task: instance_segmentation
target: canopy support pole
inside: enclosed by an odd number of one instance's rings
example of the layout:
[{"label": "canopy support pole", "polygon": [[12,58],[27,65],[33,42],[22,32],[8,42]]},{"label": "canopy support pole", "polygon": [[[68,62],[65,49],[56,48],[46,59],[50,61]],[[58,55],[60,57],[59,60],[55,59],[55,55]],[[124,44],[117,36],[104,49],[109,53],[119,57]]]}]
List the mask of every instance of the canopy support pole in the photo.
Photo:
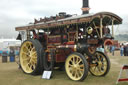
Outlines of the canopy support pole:
[{"label": "canopy support pole", "polygon": [[102,39],[103,35],[102,32],[103,34],[102,29],[102,16],[100,19],[100,36]]},{"label": "canopy support pole", "polygon": [[25,31],[27,32],[26,36],[27,34],[27,40],[30,39],[30,34],[29,30]]},{"label": "canopy support pole", "polygon": [[112,18],[112,35],[114,38],[114,20]]},{"label": "canopy support pole", "polygon": [[79,30],[78,24],[76,24],[76,41],[78,41],[78,28]]}]

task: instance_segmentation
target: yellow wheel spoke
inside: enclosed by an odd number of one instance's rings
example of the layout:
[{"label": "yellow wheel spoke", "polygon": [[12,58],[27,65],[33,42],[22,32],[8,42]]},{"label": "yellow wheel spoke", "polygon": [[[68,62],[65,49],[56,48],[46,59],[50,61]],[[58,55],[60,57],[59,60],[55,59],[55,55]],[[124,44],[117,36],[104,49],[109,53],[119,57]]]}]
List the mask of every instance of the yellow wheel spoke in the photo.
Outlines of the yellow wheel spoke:
[{"label": "yellow wheel spoke", "polygon": [[32,44],[29,43],[30,49],[32,49]]},{"label": "yellow wheel spoke", "polygon": [[74,77],[77,78],[78,78],[78,74],[76,68],[74,72],[75,72],[75,73]]},{"label": "yellow wheel spoke", "polygon": [[35,69],[35,64],[31,66],[33,66],[33,69]]},{"label": "yellow wheel spoke", "polygon": [[35,64],[31,63],[30,67],[33,71],[34,67],[34,65]]},{"label": "yellow wheel spoke", "polygon": [[96,66],[95,71],[95,73],[98,74],[99,72],[98,68]]},{"label": "yellow wheel spoke", "polygon": [[82,65],[79,65],[79,67],[84,67],[83,63]]},{"label": "yellow wheel spoke", "polygon": [[31,56],[31,59],[36,60],[37,60],[37,56]]},{"label": "yellow wheel spoke", "polygon": [[97,65],[95,64],[90,64],[90,67],[95,67]]},{"label": "yellow wheel spoke", "polygon": [[104,60],[103,58],[103,62],[106,62],[105,58]]},{"label": "yellow wheel spoke", "polygon": [[74,60],[73,58],[69,61],[73,64],[74,64]]},{"label": "yellow wheel spoke", "polygon": [[107,66],[107,63],[104,63],[103,66]]},{"label": "yellow wheel spoke", "polygon": [[77,56],[76,59],[76,65],[78,62],[79,58]]},{"label": "yellow wheel spoke", "polygon": [[94,68],[94,72],[96,70],[97,66],[95,66]]},{"label": "yellow wheel spoke", "polygon": [[73,57],[73,64],[75,64],[75,57]]},{"label": "yellow wheel spoke", "polygon": [[99,61],[101,61],[101,57],[100,59],[101,56],[97,53],[98,62]]},{"label": "yellow wheel spoke", "polygon": [[27,55],[29,54],[25,52],[24,52],[21,53]]},{"label": "yellow wheel spoke", "polygon": [[31,59],[31,62],[35,64],[36,63],[36,59]]},{"label": "yellow wheel spoke", "polygon": [[81,61],[82,62],[81,58],[77,63],[78,65]]},{"label": "yellow wheel spoke", "polygon": [[73,67],[73,65],[69,64],[69,67]]},{"label": "yellow wheel spoke", "polygon": [[26,70],[32,71],[32,68],[30,68],[30,64],[29,62],[26,66]]},{"label": "yellow wheel spoke", "polygon": [[24,61],[26,61],[30,60],[30,58],[23,58]]},{"label": "yellow wheel spoke", "polygon": [[31,53],[32,57],[34,55],[36,55],[36,51]]},{"label": "yellow wheel spoke", "polygon": [[34,60],[38,60],[36,59],[38,58],[33,56],[32,59]]},{"label": "yellow wheel spoke", "polygon": [[104,60],[104,56],[98,53],[97,52],[98,58],[99,61],[103,61]]},{"label": "yellow wheel spoke", "polygon": [[73,72],[73,68],[71,66],[69,69],[72,74]]},{"label": "yellow wheel spoke", "polygon": [[81,76],[83,73],[83,71],[78,70]]},{"label": "yellow wheel spoke", "polygon": [[35,47],[34,47],[30,50],[33,51],[35,50]]},{"label": "yellow wheel spoke", "polygon": [[32,61],[30,63],[30,67],[31,69],[35,69],[36,63]]},{"label": "yellow wheel spoke", "polygon": [[77,75],[76,69],[74,72],[75,75],[73,76],[76,77]]},{"label": "yellow wheel spoke", "polygon": [[24,48],[29,52],[29,51],[28,47],[25,46]]},{"label": "yellow wheel spoke", "polygon": [[75,76],[75,70],[71,70],[73,71],[72,76]]},{"label": "yellow wheel spoke", "polygon": [[32,68],[32,64],[31,63],[29,67],[30,67],[31,70]]},{"label": "yellow wheel spoke", "polygon": [[78,70],[76,70],[76,78],[80,77],[79,76]]},{"label": "yellow wheel spoke", "polygon": [[99,65],[97,68],[100,73],[101,71],[101,67]]},{"label": "yellow wheel spoke", "polygon": [[78,70],[83,71],[85,70],[80,68],[80,69]]}]

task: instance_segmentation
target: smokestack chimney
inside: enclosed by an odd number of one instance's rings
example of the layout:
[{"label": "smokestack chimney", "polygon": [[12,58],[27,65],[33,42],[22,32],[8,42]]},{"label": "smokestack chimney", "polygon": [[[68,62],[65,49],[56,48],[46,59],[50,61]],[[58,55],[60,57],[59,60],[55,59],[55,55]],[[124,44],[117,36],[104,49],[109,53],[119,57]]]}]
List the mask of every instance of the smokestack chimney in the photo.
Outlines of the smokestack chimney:
[{"label": "smokestack chimney", "polygon": [[83,0],[83,4],[82,11],[83,13],[81,14],[88,14],[90,9],[89,6],[89,1],[87,0]]}]

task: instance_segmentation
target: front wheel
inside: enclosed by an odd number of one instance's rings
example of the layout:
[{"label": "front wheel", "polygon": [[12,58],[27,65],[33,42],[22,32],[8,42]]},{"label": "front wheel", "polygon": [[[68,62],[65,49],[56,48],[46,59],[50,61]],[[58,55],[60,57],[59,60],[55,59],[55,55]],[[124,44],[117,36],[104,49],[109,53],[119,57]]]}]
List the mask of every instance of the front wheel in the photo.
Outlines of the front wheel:
[{"label": "front wheel", "polygon": [[40,51],[42,47],[38,40],[27,40],[23,42],[21,46],[20,53],[20,64],[23,71],[24,72],[27,74],[30,74],[35,75],[40,73],[43,71],[43,67],[42,69],[40,64],[41,62],[40,63],[41,55],[40,56],[41,52]]},{"label": "front wheel", "polygon": [[90,65],[89,69],[91,74],[95,76],[104,76],[109,72],[110,68],[110,61],[108,57],[108,55],[107,57],[104,53],[97,51],[96,51],[95,55],[93,57],[92,62],[91,60],[89,67]]},{"label": "front wheel", "polygon": [[85,58],[82,54],[75,52],[71,54],[67,57],[65,64],[65,69],[68,76],[71,80],[77,81],[81,81],[85,79],[87,77],[88,73],[88,64]]}]

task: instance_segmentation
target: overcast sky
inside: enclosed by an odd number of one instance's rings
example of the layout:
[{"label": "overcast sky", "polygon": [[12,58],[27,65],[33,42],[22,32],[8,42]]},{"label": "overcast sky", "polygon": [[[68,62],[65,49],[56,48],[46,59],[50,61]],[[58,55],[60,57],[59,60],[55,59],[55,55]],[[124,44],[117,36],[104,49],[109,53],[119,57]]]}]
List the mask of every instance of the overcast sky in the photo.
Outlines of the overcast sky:
[{"label": "overcast sky", "polygon": [[[12,37],[17,35],[18,32],[15,32],[15,27],[18,26],[24,25],[34,21],[34,18],[39,19],[37,18],[48,16],[55,15],[59,12],[66,12],[69,14],[76,14],[80,15],[82,13],[81,9],[82,5],[82,0],[0,0],[0,35],[7,35],[12,36]],[[128,31],[128,10],[127,12],[128,6],[128,0],[89,0],[89,4],[90,8],[91,8],[90,13],[95,13],[99,12],[104,11],[112,12],[118,15],[123,18],[123,25],[119,26],[119,28],[114,32],[119,33],[127,33]]]}]

